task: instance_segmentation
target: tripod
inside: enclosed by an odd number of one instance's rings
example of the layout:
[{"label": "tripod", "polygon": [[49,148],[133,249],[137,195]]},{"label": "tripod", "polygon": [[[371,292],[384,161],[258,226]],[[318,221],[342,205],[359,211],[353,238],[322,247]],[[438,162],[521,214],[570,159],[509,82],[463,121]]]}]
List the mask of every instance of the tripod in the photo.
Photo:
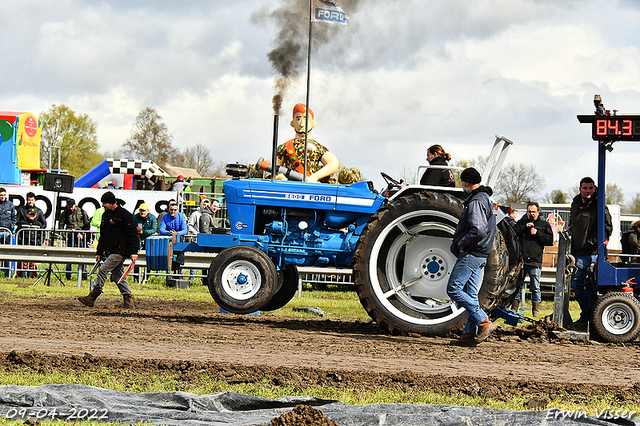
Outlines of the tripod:
[{"label": "tripod", "polygon": [[[53,270],[53,263],[49,263],[46,271],[41,272],[39,276],[32,286],[35,286],[40,280],[44,278],[45,285],[50,286],[51,284],[51,275],[55,276],[56,279],[64,286],[66,286],[59,276],[57,272]],[[56,218],[57,202],[60,191],[56,191],[54,196],[54,200],[53,215],[54,215],[52,228],[49,232],[49,247],[54,247],[54,234]]]},{"label": "tripod", "polygon": [[[40,273],[39,277],[37,279],[33,284],[34,287],[40,280],[44,278],[45,285],[50,286],[51,284],[51,278],[52,274],[64,287],[65,285],[61,278],[59,277],[58,272],[60,271],[54,271],[53,267],[53,263],[48,263],[48,267],[46,271]],[[51,229],[49,239],[49,246],[53,248],[54,242],[54,231]]]}]

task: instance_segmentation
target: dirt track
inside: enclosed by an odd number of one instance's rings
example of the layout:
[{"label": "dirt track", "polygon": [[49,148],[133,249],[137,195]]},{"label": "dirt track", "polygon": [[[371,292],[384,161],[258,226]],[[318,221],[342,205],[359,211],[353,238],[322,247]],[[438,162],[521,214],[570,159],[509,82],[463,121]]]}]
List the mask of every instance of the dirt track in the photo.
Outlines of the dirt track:
[{"label": "dirt track", "polygon": [[465,348],[449,345],[450,339],[415,336],[391,336],[383,333],[372,323],[313,318],[307,320],[254,316],[240,316],[216,313],[214,303],[207,306],[147,299],[137,300],[137,309],[130,311],[120,310],[121,298],[103,295],[93,308],[85,308],[73,300],[26,298],[8,303],[1,297],[0,368],[25,368],[39,371],[62,370],[91,370],[97,367],[126,367],[132,376],[147,377],[155,372],[177,372],[186,383],[206,374],[232,383],[261,382],[265,379],[276,385],[289,385],[299,388],[315,385],[368,389],[395,388],[437,391],[449,394],[455,392],[499,398],[520,392],[536,400],[561,396],[579,401],[595,395],[612,395],[621,401],[640,403],[640,346],[561,342],[547,338],[543,328],[531,329],[527,338],[509,327],[476,348]]}]

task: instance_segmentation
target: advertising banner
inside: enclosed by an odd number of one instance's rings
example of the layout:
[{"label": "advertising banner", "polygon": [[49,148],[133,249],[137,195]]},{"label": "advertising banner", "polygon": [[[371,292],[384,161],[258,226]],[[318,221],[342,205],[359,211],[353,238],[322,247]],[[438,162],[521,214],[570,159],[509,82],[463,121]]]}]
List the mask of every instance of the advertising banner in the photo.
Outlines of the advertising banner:
[{"label": "advertising banner", "polygon": [[[57,205],[57,216],[66,206],[67,200],[71,198],[91,217],[97,208],[102,206],[100,200],[106,189],[84,188],[74,188],[73,193],[59,193],[44,190],[41,186],[11,185],[5,186],[9,199],[18,208],[26,204],[26,193],[33,192],[36,196],[36,205],[44,212],[47,222],[47,228],[51,229],[53,225],[53,206]],[[159,213],[167,211],[170,200],[175,200],[176,193],[172,191],[120,190],[109,190],[114,193],[119,204],[134,215],[140,204],[145,203],[149,205],[151,213],[157,216]]]},{"label": "advertising banner", "polygon": [[16,134],[18,168],[23,169],[40,169],[40,149],[41,123],[32,113],[23,113],[17,117],[18,123],[17,136]]}]

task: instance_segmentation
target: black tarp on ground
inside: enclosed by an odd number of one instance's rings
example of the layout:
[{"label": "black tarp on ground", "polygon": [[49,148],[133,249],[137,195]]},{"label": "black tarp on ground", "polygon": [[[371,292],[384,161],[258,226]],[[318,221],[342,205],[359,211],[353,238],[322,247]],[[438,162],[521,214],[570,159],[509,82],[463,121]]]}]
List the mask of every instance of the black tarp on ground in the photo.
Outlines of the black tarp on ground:
[{"label": "black tarp on ground", "polygon": [[[82,385],[66,385],[20,386],[0,386],[0,415],[14,419],[31,418],[74,420],[90,418],[97,421],[131,424],[146,422],[156,425],[223,425],[227,426],[266,425],[273,419],[291,410],[295,405],[306,404],[321,410],[325,415],[342,426],[381,425],[406,426],[436,425],[441,426],[465,424],[474,425],[537,425],[541,424],[560,425],[606,425],[617,424],[640,425],[637,419],[618,419],[613,423],[576,413],[563,419],[561,413],[551,410],[522,412],[496,409],[438,405],[382,404],[353,406],[336,401],[330,401],[307,397],[287,397],[274,400],[227,392],[216,393],[202,396],[184,392],[135,393],[111,390]],[[557,419],[552,418],[559,413]]]}]

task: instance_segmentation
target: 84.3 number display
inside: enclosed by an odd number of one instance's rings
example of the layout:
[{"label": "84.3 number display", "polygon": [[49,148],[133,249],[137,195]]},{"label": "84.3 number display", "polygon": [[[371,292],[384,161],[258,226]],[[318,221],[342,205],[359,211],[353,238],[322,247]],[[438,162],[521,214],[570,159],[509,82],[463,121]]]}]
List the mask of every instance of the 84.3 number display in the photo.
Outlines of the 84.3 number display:
[{"label": "84.3 number display", "polygon": [[605,117],[594,117],[592,124],[592,138],[595,140],[617,140],[640,141],[640,116],[609,116]]}]

